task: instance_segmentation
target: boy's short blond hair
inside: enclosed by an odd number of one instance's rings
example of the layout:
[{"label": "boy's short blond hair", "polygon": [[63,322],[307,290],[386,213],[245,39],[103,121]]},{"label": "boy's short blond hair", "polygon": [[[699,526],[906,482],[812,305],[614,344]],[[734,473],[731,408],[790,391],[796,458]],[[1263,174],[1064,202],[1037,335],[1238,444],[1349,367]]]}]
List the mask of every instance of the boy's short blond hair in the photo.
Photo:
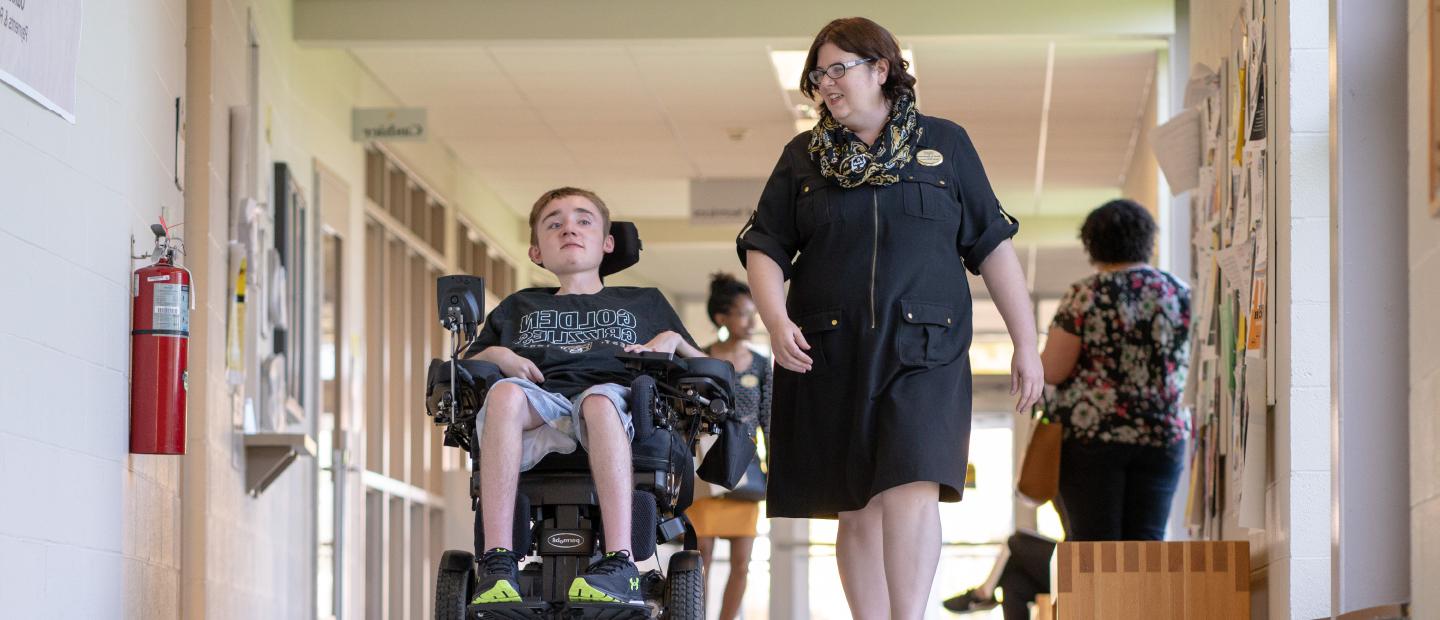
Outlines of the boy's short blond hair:
[{"label": "boy's short blond hair", "polygon": [[611,221],[609,209],[601,198],[594,191],[572,187],[562,187],[547,191],[540,196],[534,204],[529,216],[530,242],[531,246],[538,246],[538,234],[536,228],[543,209],[552,201],[567,197],[578,196],[591,201],[598,210],[602,220],[604,234],[608,235]]}]

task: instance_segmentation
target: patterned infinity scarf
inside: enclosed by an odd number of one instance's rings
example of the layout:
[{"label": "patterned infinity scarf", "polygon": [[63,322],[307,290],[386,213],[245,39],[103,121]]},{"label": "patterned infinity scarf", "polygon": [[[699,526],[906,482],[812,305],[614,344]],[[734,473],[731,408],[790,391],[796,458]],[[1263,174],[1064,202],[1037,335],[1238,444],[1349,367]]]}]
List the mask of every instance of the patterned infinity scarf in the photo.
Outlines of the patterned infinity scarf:
[{"label": "patterned infinity scarf", "polygon": [[917,113],[912,94],[907,93],[902,95],[893,103],[889,119],[874,145],[869,147],[853,132],[833,118],[827,107],[822,106],[820,119],[812,130],[808,152],[818,164],[822,174],[844,188],[853,188],[865,184],[884,186],[897,182],[899,169],[912,161],[914,147],[922,132],[917,123]]}]

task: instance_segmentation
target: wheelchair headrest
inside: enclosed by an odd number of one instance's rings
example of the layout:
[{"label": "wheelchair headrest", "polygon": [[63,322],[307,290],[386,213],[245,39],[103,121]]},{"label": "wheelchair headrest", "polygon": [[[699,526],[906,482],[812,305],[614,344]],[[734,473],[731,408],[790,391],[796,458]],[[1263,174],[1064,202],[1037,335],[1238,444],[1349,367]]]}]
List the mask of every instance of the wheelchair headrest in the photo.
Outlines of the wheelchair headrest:
[{"label": "wheelchair headrest", "polygon": [[642,249],[642,243],[639,237],[637,228],[633,222],[619,221],[611,221],[610,232],[614,239],[614,250],[610,253],[605,255],[599,268],[599,273],[602,278],[621,271],[637,263]]}]

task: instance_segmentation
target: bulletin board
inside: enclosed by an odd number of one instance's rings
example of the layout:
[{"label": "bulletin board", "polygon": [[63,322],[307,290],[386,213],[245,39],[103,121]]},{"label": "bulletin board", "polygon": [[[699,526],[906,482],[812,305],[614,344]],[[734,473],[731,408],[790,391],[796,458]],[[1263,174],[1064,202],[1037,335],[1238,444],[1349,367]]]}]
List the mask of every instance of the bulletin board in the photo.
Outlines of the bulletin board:
[{"label": "bulletin board", "polygon": [[1227,507],[1233,507],[1239,527],[1263,528],[1270,424],[1274,402],[1272,289],[1275,247],[1273,230],[1275,193],[1270,145],[1271,125],[1267,95],[1273,82],[1264,0],[1247,1],[1234,23],[1231,51],[1213,70],[1197,65],[1186,93],[1191,122],[1198,126],[1200,154],[1191,203],[1192,290],[1190,364],[1184,403],[1190,408],[1195,429],[1189,479],[1181,489],[1188,493],[1186,523],[1197,538],[1219,538]]}]

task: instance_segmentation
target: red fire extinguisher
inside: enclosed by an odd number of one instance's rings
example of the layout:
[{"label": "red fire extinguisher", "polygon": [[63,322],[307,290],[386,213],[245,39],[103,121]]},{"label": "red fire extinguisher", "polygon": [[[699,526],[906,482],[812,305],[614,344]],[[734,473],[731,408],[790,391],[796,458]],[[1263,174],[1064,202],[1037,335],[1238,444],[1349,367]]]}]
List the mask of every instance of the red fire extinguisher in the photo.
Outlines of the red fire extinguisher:
[{"label": "red fire extinguisher", "polygon": [[182,252],[180,239],[171,237],[162,217],[161,224],[150,227],[156,236],[155,249],[146,257],[155,258],[155,262],[134,272],[132,280],[131,371],[131,403],[130,452],[145,454],[185,454],[186,397],[188,388],[188,352],[189,318],[192,307],[191,277],[189,271],[178,265],[178,255]]}]

